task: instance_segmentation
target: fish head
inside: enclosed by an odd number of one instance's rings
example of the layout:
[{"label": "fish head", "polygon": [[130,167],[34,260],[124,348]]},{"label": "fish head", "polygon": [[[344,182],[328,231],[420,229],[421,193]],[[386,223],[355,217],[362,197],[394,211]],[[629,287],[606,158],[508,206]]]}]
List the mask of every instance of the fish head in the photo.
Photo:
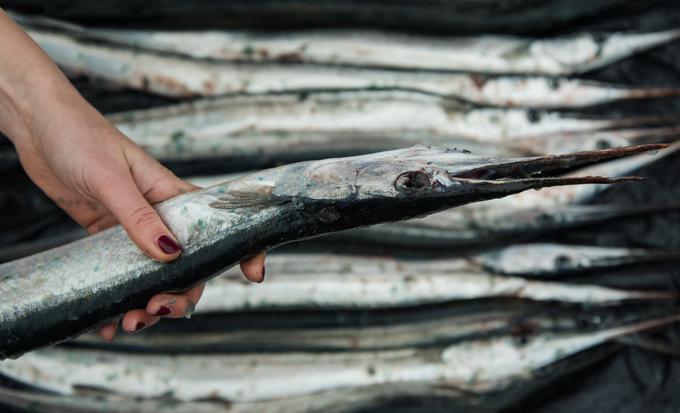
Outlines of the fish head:
[{"label": "fish head", "polygon": [[551,186],[596,183],[610,183],[635,180],[640,178],[628,177],[611,178],[595,176],[573,177],[559,177],[554,175],[577,167],[648,151],[654,151],[666,146],[662,144],[619,148],[572,153],[556,156],[542,156],[505,159],[471,155],[468,151],[419,145],[409,148],[362,156],[323,161],[305,167],[304,184],[299,195],[318,200],[393,200],[405,203],[417,203],[424,200],[440,200],[445,204],[467,203],[506,195],[526,190]]},{"label": "fish head", "polygon": [[521,158],[495,158],[475,155],[463,150],[419,145],[408,148],[353,157],[321,160],[288,165],[259,173],[248,179],[238,181],[237,192],[255,191],[270,197],[276,204],[291,203],[301,209],[321,208],[328,212],[333,221],[340,221],[341,216],[350,221],[346,227],[411,218],[465,204],[501,197],[531,189],[562,185],[587,184],[604,184],[640,180],[634,177],[611,178],[596,176],[554,176],[565,171],[581,166],[663,148],[664,144],[658,144],[590,151],[553,156],[541,156]]}]

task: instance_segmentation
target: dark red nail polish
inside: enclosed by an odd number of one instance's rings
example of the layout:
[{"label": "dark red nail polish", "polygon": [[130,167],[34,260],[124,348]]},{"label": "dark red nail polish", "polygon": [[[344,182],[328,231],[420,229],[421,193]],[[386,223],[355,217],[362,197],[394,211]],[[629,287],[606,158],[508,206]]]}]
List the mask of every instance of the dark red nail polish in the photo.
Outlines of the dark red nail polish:
[{"label": "dark red nail polish", "polygon": [[164,306],[161,306],[154,315],[159,316],[164,316],[169,314],[173,311],[169,308]]},{"label": "dark red nail polish", "polygon": [[180,245],[178,245],[176,241],[170,237],[166,235],[162,235],[157,239],[157,244],[161,250],[165,253],[170,255],[179,252],[181,249]]},{"label": "dark red nail polish", "polygon": [[142,322],[137,322],[137,323],[133,332],[136,333],[140,331],[146,327],[146,323]]}]

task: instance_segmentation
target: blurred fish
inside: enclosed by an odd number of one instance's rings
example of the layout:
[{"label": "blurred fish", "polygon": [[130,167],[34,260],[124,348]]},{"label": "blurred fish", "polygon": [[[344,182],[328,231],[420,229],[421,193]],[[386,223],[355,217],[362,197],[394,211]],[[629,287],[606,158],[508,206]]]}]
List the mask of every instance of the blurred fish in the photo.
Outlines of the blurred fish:
[{"label": "blurred fish", "polygon": [[[491,156],[517,156],[540,153],[542,143],[535,144],[534,140],[552,140],[569,143],[574,148],[578,140],[556,134],[578,131],[582,133],[626,126],[637,126],[663,121],[665,117],[632,117],[624,119],[591,119],[552,112],[521,109],[502,109],[474,108],[434,96],[404,91],[345,91],[297,94],[238,96],[213,100],[201,100],[166,107],[119,113],[108,117],[120,130],[157,159],[169,161],[195,160],[212,158],[225,159],[225,165],[234,165],[232,169],[254,168],[302,160],[354,155],[418,144],[430,144],[465,149],[477,154]],[[637,135],[624,135],[610,132],[611,142],[635,139]],[[673,136],[673,130],[663,129],[663,136]],[[597,136],[598,143],[606,138]],[[587,142],[583,146],[593,146]]]},{"label": "blurred fish", "polygon": [[143,307],[155,293],[185,289],[215,275],[246,257],[284,243],[359,226],[420,216],[463,204],[504,196],[529,189],[558,185],[625,182],[640,179],[629,177],[612,179],[594,176],[562,178],[549,176],[551,171],[635,154],[665,147],[661,145],[639,146],[557,156],[507,159],[483,158],[448,149],[416,147],[350,158],[330,159],[289,165],[267,170],[203,190],[183,195],[157,205],[158,212],[184,248],[181,257],[169,264],[152,261],[143,255],[119,226],[49,251],[0,265],[0,293],[7,299],[0,301],[0,359],[66,340],[111,320],[130,309]]},{"label": "blurred fish", "polygon": [[[39,27],[49,26],[60,31],[52,35],[67,34],[75,39],[84,39],[135,47],[126,53],[100,44],[98,48],[91,43],[74,43],[70,47],[83,49],[86,53],[80,55],[87,67],[61,57],[61,65],[67,68],[79,67],[78,72],[120,83],[131,82],[103,71],[90,60],[95,55],[100,59],[129,59],[127,70],[145,73],[148,83],[140,86],[162,94],[212,96],[239,93],[260,93],[355,89],[396,89],[417,91],[459,99],[477,104],[503,107],[570,108],[589,106],[619,100],[680,96],[680,89],[665,87],[627,87],[570,78],[530,76],[486,76],[477,74],[392,70],[368,67],[360,62],[366,59],[366,41],[362,41],[360,55],[340,56],[324,44],[321,53],[333,55],[320,56],[309,47],[317,47],[312,39],[302,39],[306,34],[286,34],[270,41],[282,47],[295,49],[301,41],[308,41],[300,53],[300,58],[311,52],[309,60],[316,61],[341,58],[345,64],[357,65],[363,67],[345,67],[271,63],[284,60],[270,55],[254,44],[242,46],[252,35],[256,44],[258,34],[240,33],[153,32],[97,29],[87,29],[57,22],[41,21]],[[146,58],[186,66],[190,73],[173,79],[172,85],[161,73],[154,75],[150,66],[135,68],[135,63],[144,52],[136,51],[138,47],[156,52],[171,52],[173,56],[156,56],[145,54]],[[332,42],[351,53],[359,53],[358,49],[345,47],[336,43],[353,42],[348,38],[332,39],[330,33],[311,34],[323,43]],[[56,39],[37,31],[37,36],[57,59],[63,55],[56,50]],[[428,64],[422,60],[413,60],[397,52],[394,56],[405,59],[408,64]],[[261,59],[271,62],[266,64],[246,64],[241,62]],[[204,58],[233,60],[240,63],[228,63],[204,60]],[[205,80],[197,85],[188,80],[189,75]],[[176,53],[187,55],[200,60],[177,58]],[[18,20],[30,24],[34,19],[19,16]],[[445,49],[448,53],[461,51],[454,47]],[[284,56],[297,56],[296,52],[280,53]],[[428,48],[415,48],[420,54]],[[216,49],[212,52],[204,51],[206,47]],[[381,52],[378,58],[389,55]]]},{"label": "blurred fish", "polygon": [[[361,325],[321,326],[298,325],[293,322],[290,326],[242,328],[232,326],[225,328],[230,319],[216,316],[208,318],[199,314],[190,320],[175,320],[134,335],[119,335],[115,341],[106,343],[95,333],[82,336],[68,345],[117,351],[167,354],[194,353],[310,352],[329,351],[385,350],[412,347],[429,347],[479,338],[505,335],[515,337],[518,342],[524,342],[536,334],[590,331],[660,315],[661,311],[644,308],[631,310],[627,307],[595,307],[585,310],[580,306],[571,307],[563,304],[557,307],[547,304],[539,306],[534,303],[530,305],[494,305],[488,301],[479,301],[474,307],[470,304],[437,306],[440,310],[428,309],[424,317],[411,308],[396,313],[393,319],[380,316],[381,312],[373,318],[364,317],[374,322],[363,321]],[[195,326],[197,319],[206,320],[199,323],[200,328],[189,328],[188,322]],[[274,319],[282,313],[276,312],[271,315]],[[283,317],[291,317],[291,313],[284,313]],[[410,313],[416,313],[412,319]]]},{"label": "blurred fish", "polygon": [[[488,35],[469,37],[434,37],[360,30],[315,31],[311,30],[284,33],[235,31],[228,32],[146,31],[108,29],[87,29],[50,20],[13,16],[28,27],[29,34],[50,52],[56,48],[65,49],[54,54],[70,53],[78,57],[81,64],[92,58],[100,59],[115,58],[120,65],[129,56],[148,57],[144,63],[154,62],[149,53],[140,50],[169,53],[168,59],[180,60],[181,55],[188,62],[208,59],[238,62],[284,62],[408,69],[422,69],[505,74],[571,75],[602,67],[645,50],[677,40],[680,35],[680,30],[674,30],[646,33],[583,33],[549,39],[534,39]],[[129,68],[131,75],[143,65],[139,63]],[[102,42],[113,43],[116,47],[105,46]],[[158,67],[163,58],[154,61]]]},{"label": "blurred fish", "polygon": [[490,252],[474,256],[472,260],[488,270],[498,273],[507,274],[546,277],[620,267],[625,265],[658,262],[672,262],[680,260],[680,251],[674,250],[636,248],[621,248],[542,243],[544,244],[525,244],[513,245]]},{"label": "blurred fish", "polygon": [[313,272],[281,273],[269,272],[267,282],[262,285],[252,285],[242,282],[237,271],[230,271],[224,276],[213,279],[206,286],[197,313],[211,313],[258,309],[289,308],[297,309],[304,308],[389,308],[441,303],[459,300],[498,298],[515,298],[542,301],[554,301],[587,305],[611,305],[634,300],[674,300],[679,297],[675,292],[622,290],[594,285],[574,284],[533,280],[512,276],[493,275],[477,270],[466,268],[463,260],[455,261],[442,260],[431,263],[416,261],[411,265],[399,261],[399,268],[392,270],[388,268],[375,270],[349,266],[335,272]]},{"label": "blurred fish", "polygon": [[0,372],[9,378],[60,394],[73,395],[81,388],[94,388],[106,393],[146,399],[170,395],[179,401],[224,400],[235,405],[292,398],[345,388],[359,389],[401,383],[434,387],[441,386],[478,395],[491,394],[540,377],[545,369],[567,358],[620,337],[664,326],[680,320],[680,315],[674,314],[604,329],[581,333],[555,334],[539,334],[521,343],[511,336],[464,341],[454,344],[422,349],[412,348],[398,350],[320,353],[211,355],[164,355],[111,353],[91,350],[54,348],[30,353],[18,360],[0,362]]},{"label": "blurred fish", "polygon": [[510,240],[525,240],[543,234],[547,234],[563,230],[610,222],[617,219],[639,217],[680,211],[680,203],[636,206],[610,204],[594,205],[571,205],[567,204],[552,206],[534,206],[524,207],[520,205],[509,206],[468,208],[463,207],[438,213],[422,218],[355,229],[325,236],[324,239],[332,241],[347,241],[413,248],[442,249],[490,244]]}]

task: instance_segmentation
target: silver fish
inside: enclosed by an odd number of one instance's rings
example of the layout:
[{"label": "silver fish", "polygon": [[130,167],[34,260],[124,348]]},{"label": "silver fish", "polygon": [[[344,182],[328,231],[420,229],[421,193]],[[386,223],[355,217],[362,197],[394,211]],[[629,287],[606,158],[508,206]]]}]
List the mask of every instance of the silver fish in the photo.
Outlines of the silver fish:
[{"label": "silver fish", "polygon": [[[285,317],[290,323],[261,326],[256,320],[244,327],[233,323],[230,318],[212,316],[203,318],[199,328],[194,328],[187,332],[183,320],[166,323],[136,335],[119,335],[114,342],[104,344],[98,334],[89,334],[80,337],[70,345],[117,351],[171,354],[188,353],[207,353],[298,352],[380,350],[431,346],[493,336],[511,335],[521,342],[536,334],[589,331],[660,315],[659,311],[625,312],[620,308],[593,307],[585,310],[580,306],[561,306],[557,309],[551,304],[526,302],[474,300],[466,302],[429,307],[417,310],[410,308],[399,311],[390,311],[387,317],[383,312],[361,313],[359,321],[344,321],[340,324],[307,325],[295,318],[298,313],[273,313],[270,318]],[[621,318],[622,313],[632,317]]]},{"label": "silver fish", "polygon": [[37,25],[77,39],[100,41],[158,52],[165,52],[192,58],[244,62],[293,62],[382,67],[406,69],[427,69],[505,74],[512,73],[526,74],[571,75],[604,66],[639,52],[676,40],[680,35],[680,30],[674,30],[646,33],[610,33],[598,36],[588,33],[545,39],[532,39],[491,35],[468,37],[423,36],[355,30],[333,30],[288,32],[284,33],[237,31],[212,31],[208,32],[184,31],[156,31],[85,28],[46,19],[37,20],[16,15],[12,16],[26,26]]},{"label": "silver fish", "polygon": [[[19,355],[27,351],[71,338],[114,318],[128,310],[142,307],[154,293],[184,289],[215,275],[248,256],[283,243],[359,226],[423,215],[467,203],[504,196],[524,190],[555,185],[626,182],[637,178],[570,177],[558,178],[549,176],[551,170],[610,159],[665,147],[664,144],[632,147],[557,156],[511,159],[499,159],[478,157],[453,150],[422,146],[355,157],[305,162],[267,170],[200,191],[183,195],[157,205],[158,212],[183,246],[183,255],[170,265],[147,259],[129,239],[121,227],[115,227],[92,236],[42,253],[0,265],[0,294],[9,298],[0,302],[0,358]],[[536,173],[542,173],[541,178],[531,178]]]},{"label": "silver fish", "polygon": [[526,382],[554,363],[619,337],[660,327],[680,320],[680,315],[675,314],[620,326],[583,333],[555,334],[539,334],[523,344],[509,336],[468,341],[434,348],[335,353],[249,354],[227,355],[177,355],[170,357],[163,355],[112,353],[91,350],[55,348],[31,353],[18,360],[0,362],[0,372],[7,377],[61,394],[71,395],[84,386],[115,394],[147,399],[169,394],[175,399],[185,401],[212,399],[226,400],[235,405],[302,396],[339,389],[385,386],[396,383],[440,385],[475,394],[487,394],[497,392],[522,382]]},{"label": "silver fish", "polygon": [[571,245],[545,243],[541,244],[522,244],[510,246],[494,251],[474,256],[471,260],[496,273],[546,277],[579,272],[618,267],[629,264],[660,262],[668,262],[680,260],[680,251],[638,248],[620,248]]},{"label": "silver fish", "polygon": [[215,100],[202,100],[165,107],[120,113],[108,117],[118,128],[154,157],[163,160],[187,160],[213,158],[241,159],[239,166],[257,167],[272,161],[278,163],[332,156],[352,155],[397,148],[420,143],[462,148],[480,154],[491,156],[520,156],[524,153],[538,153],[539,144],[527,151],[527,139],[542,137],[548,140],[555,138],[554,134],[569,132],[589,132],[653,121],[650,118],[606,119],[586,119],[553,112],[519,109],[472,108],[434,96],[404,91],[347,91],[310,93],[301,98],[299,94],[237,96]]},{"label": "silver fish", "polygon": [[390,308],[450,302],[456,300],[486,299],[503,297],[593,305],[611,305],[633,300],[674,300],[678,298],[677,293],[664,291],[639,291],[615,289],[601,286],[530,280],[521,277],[493,275],[466,267],[466,260],[436,260],[431,263],[419,261],[412,264],[398,260],[396,268],[390,269],[391,260],[387,260],[385,269],[348,265],[341,271],[329,272],[321,270],[312,272],[282,273],[269,272],[267,283],[262,285],[250,285],[241,281],[235,270],[208,282],[196,313],[213,313],[255,309],[290,308]]}]

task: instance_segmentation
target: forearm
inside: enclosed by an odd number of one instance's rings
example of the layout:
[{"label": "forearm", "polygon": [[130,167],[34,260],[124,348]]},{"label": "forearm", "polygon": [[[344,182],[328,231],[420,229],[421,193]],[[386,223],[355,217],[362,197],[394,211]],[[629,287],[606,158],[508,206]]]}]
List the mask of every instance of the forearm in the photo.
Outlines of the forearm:
[{"label": "forearm", "polygon": [[0,71],[0,130],[12,140],[16,145],[37,135],[34,128],[46,127],[47,116],[63,111],[88,111],[92,110],[56,65],[29,36],[0,9]]}]

